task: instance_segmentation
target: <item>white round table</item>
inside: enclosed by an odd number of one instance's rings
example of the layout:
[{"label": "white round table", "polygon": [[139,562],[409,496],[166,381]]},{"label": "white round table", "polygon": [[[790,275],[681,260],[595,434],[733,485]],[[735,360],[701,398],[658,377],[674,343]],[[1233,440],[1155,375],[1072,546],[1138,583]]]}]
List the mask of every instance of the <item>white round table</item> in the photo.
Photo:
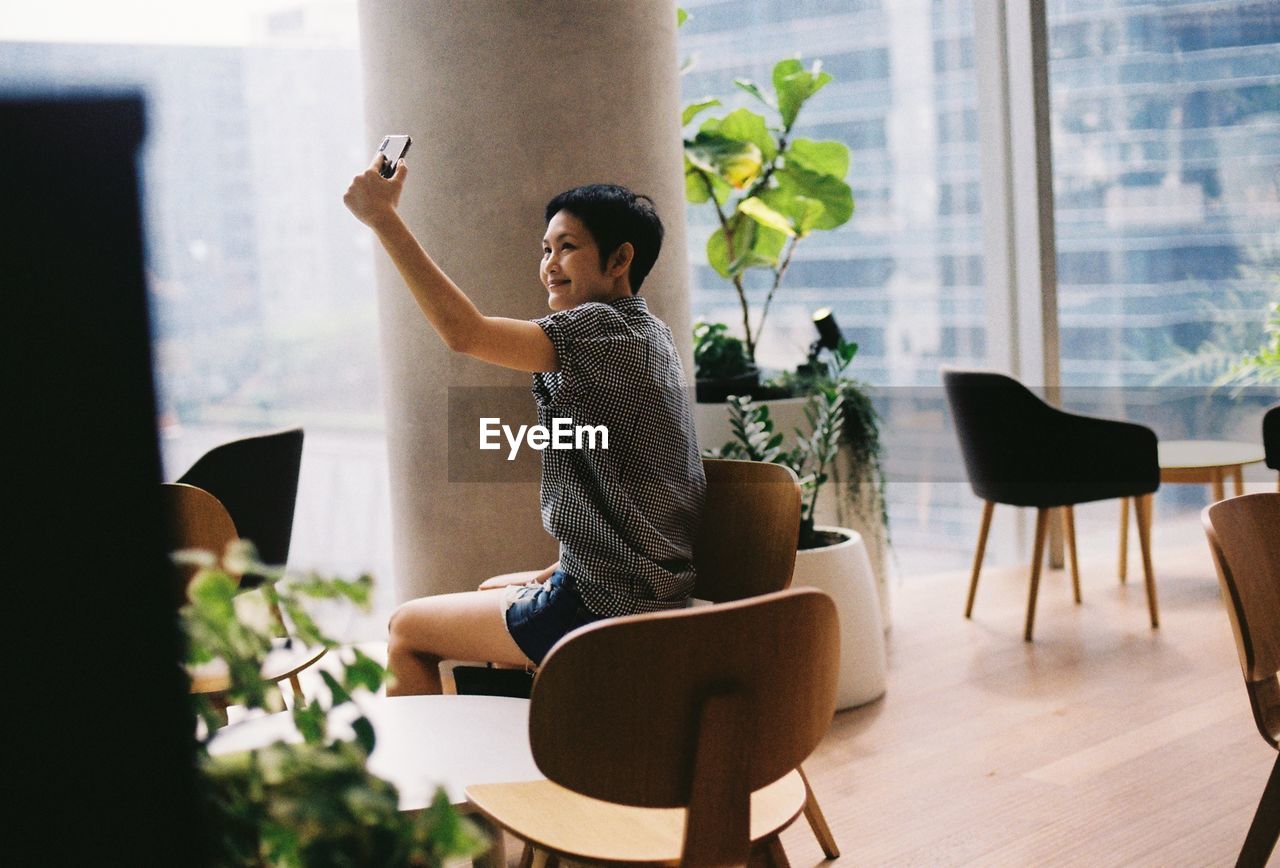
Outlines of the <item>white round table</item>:
[{"label": "white round table", "polygon": [[[1261,445],[1244,442],[1209,440],[1176,440],[1158,442],[1159,479],[1161,484],[1207,484],[1211,486],[1212,503],[1225,499],[1225,479],[1229,474],[1233,479],[1235,496],[1243,495],[1243,466],[1265,461],[1265,454]],[[1119,566],[1117,571],[1122,582],[1127,577],[1129,509],[1130,498],[1121,498]],[[1153,512],[1151,495],[1145,495],[1145,503],[1140,503],[1139,498],[1133,497],[1135,520],[1144,523],[1150,533]]]},{"label": "white round table", "polygon": [[[442,785],[455,805],[466,805],[465,788],[474,784],[545,779],[532,760],[528,732],[528,700],[502,697],[448,695],[442,696],[380,697],[359,700],[360,708],[373,724],[377,741],[368,763],[369,771],[393,783],[399,791],[399,807],[403,812],[427,808],[437,787]],[[263,747],[279,740],[301,742],[288,711],[247,720],[221,729],[210,744],[210,754],[226,754]],[[336,737],[351,737],[349,724],[358,712],[349,705],[341,707],[330,719],[331,733]]]},{"label": "white round table", "polygon": [[1158,443],[1158,459],[1161,483],[1188,483],[1211,484],[1214,502],[1225,499],[1224,480],[1227,475],[1233,476],[1235,497],[1243,494],[1243,466],[1262,462],[1266,459],[1262,445],[1248,442],[1179,440]]}]

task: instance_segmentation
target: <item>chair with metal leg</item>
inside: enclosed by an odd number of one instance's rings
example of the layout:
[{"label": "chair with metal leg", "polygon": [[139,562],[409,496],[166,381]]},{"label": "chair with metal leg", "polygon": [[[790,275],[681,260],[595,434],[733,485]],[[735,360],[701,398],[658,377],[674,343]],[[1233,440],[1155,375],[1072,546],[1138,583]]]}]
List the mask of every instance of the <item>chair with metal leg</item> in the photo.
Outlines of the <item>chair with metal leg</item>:
[{"label": "chair with metal leg", "polygon": [[1131,423],[1074,415],[1050,406],[1012,377],[990,372],[946,370],[942,376],[972,490],[985,502],[964,616],[971,617],[994,506],[998,503],[1037,509],[1037,515],[1024,639],[1032,641],[1039,582],[1051,509],[1062,509],[1068,552],[1071,557],[1073,595],[1077,605],[1081,600],[1078,565],[1076,559],[1073,505],[1112,498],[1133,498],[1139,513],[1138,523],[1151,625],[1158,628],[1158,609],[1151,558],[1148,514],[1152,495],[1160,485],[1156,435],[1149,428]]},{"label": "chair with metal leg", "polygon": [[[1209,506],[1201,514],[1229,615],[1247,691],[1257,727],[1270,747],[1280,749],[1280,550],[1280,493],[1262,493],[1231,498]],[[1280,835],[1280,759],[1278,755],[1239,855],[1236,866],[1265,866]]]}]

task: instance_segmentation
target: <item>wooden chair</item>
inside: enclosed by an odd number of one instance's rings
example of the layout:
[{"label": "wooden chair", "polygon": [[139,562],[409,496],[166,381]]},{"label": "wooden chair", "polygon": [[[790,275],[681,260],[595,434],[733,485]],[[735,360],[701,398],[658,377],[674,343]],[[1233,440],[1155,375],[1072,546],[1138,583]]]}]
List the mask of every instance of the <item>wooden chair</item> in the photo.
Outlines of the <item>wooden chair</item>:
[{"label": "wooden chair", "polygon": [[[197,549],[210,551],[220,558],[228,544],[239,539],[236,526],[228,512],[218,499],[203,489],[185,483],[167,483],[161,485],[164,508],[169,520],[168,550]],[[276,683],[287,679],[297,703],[304,697],[297,675],[324,655],[324,648],[313,649],[300,649],[297,654],[273,655],[264,669],[263,678]],[[230,687],[229,678],[224,671],[215,668],[209,671],[198,671],[192,674],[191,692],[198,694],[221,694]],[[192,566],[176,566],[175,585],[177,605],[186,599],[186,587],[199,568]],[[284,633],[284,621],[277,608],[274,613]]]},{"label": "wooden chair", "polygon": [[771,864],[787,864],[777,835],[802,813],[806,792],[796,768],[824,736],[834,713],[839,648],[836,609],[829,597],[815,589],[795,589],[719,605],[611,619],[588,626],[560,640],[543,663],[531,699],[529,732],[534,760],[549,780],[468,787],[469,802],[493,822],[527,842],[526,862],[533,847],[559,857],[595,862],[673,865],[745,865],[754,845]]},{"label": "wooden chair", "polygon": [[1156,435],[1142,425],[1066,413],[1047,404],[1015,379],[992,372],[943,370],[943,380],[971,487],[985,503],[964,616],[970,618],[995,503],[1037,508],[1037,516],[1024,639],[1032,642],[1036,604],[1050,510],[1061,509],[1071,563],[1074,602],[1081,603],[1078,562],[1076,554],[1073,505],[1111,498],[1134,498],[1151,626],[1158,627],[1158,610],[1150,547],[1151,495],[1158,489],[1160,476]]},{"label": "wooden chair", "polygon": [[[1280,567],[1280,493],[1262,493],[1232,498],[1209,506],[1202,513],[1202,519],[1214,559],[1235,639],[1246,687],[1258,730],[1271,747],[1280,749]],[[1278,756],[1238,858],[1237,866],[1265,866],[1280,834],[1280,760]]]},{"label": "wooden chair", "polygon": [[[695,539],[694,552],[697,581],[693,596],[704,601],[729,602],[786,589],[792,586],[801,512],[801,492],[798,477],[790,468],[776,464],[726,459],[704,459],[703,464],[707,485],[703,523]],[[796,767],[806,788],[805,816],[827,859],[837,859],[841,853],[803,769]]]},{"label": "wooden chair", "polygon": [[703,466],[707,484],[702,524],[694,539],[693,552],[697,578],[693,596],[704,601],[729,602],[786,589],[791,584],[799,535],[801,506],[799,481],[794,472],[784,465],[729,459],[703,459]]}]

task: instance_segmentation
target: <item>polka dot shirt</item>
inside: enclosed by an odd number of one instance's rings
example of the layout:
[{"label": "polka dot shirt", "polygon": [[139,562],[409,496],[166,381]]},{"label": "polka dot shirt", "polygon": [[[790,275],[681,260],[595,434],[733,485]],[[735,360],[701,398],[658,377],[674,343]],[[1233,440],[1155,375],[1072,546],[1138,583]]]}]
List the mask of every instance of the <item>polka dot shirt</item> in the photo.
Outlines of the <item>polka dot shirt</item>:
[{"label": "polka dot shirt", "polygon": [[692,539],[700,522],[705,495],[705,480],[682,366],[669,327],[650,313],[645,300],[634,296],[606,303],[591,302],[535,320],[554,344],[560,370],[532,375],[539,423],[552,430],[555,418],[570,418],[572,426],[603,426],[608,430],[607,450],[597,435],[594,449],[584,436],[577,449],[543,449],[540,503],[544,528],[560,542],[560,567],[573,577],[585,606],[598,616],[616,616],[683,607],[693,588]]}]

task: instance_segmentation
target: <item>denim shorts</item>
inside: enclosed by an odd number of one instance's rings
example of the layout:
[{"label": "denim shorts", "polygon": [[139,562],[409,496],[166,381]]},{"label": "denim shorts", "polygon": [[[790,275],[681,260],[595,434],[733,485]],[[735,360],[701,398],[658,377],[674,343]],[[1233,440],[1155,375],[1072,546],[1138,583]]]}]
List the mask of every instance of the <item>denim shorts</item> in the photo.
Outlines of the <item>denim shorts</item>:
[{"label": "denim shorts", "polygon": [[557,641],[572,630],[600,619],[585,607],[571,577],[562,570],[557,570],[544,584],[509,587],[505,615],[507,628],[516,643],[529,659],[538,665]]}]

